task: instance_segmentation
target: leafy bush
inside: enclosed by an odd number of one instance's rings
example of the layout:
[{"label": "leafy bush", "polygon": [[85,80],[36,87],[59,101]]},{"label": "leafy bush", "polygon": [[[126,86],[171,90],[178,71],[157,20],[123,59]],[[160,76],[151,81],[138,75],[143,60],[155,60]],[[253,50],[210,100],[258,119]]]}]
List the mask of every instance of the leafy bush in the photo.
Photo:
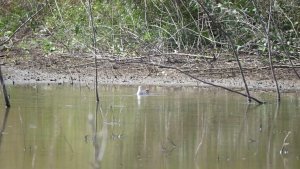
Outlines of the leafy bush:
[{"label": "leafy bush", "polygon": [[[92,5],[95,24],[97,35],[97,45],[100,51],[110,52],[120,54],[133,55],[137,52],[139,53],[176,51],[195,52],[215,48],[228,48],[225,36],[211,22],[196,0],[151,0],[143,1],[131,0],[127,1],[119,0],[102,1],[94,0]],[[46,30],[51,34],[51,38],[47,38],[47,42],[41,44],[49,52],[53,51],[55,45],[63,44],[57,47],[65,48],[71,52],[89,52],[92,45],[91,35],[92,35],[88,13],[88,8],[85,1],[75,0],[56,0],[50,2],[44,12],[34,19],[29,26],[32,32],[39,33],[41,29]],[[242,0],[234,1],[230,0],[218,1],[208,1],[204,3],[210,13],[222,27],[233,39],[237,49],[241,49],[245,51],[258,51],[263,54],[267,52],[266,43],[266,22],[268,18],[268,10],[270,5],[268,1],[258,0]],[[270,37],[274,46],[274,50],[280,53],[285,49],[287,49],[298,57],[297,49],[299,45],[300,17],[298,13],[300,2],[296,0],[287,1],[281,0],[276,0],[273,9]],[[5,13],[1,14],[0,19],[0,36],[3,37],[5,32],[13,32],[25,18],[29,17],[44,2],[38,1],[26,1],[16,0],[8,4],[9,8],[5,9]]]}]

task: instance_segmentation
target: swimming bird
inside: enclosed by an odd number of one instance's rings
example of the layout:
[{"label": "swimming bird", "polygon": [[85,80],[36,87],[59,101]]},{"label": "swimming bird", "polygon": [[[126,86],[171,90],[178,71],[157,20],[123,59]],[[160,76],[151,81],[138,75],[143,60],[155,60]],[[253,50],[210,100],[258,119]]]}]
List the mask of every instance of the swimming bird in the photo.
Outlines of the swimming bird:
[{"label": "swimming bird", "polygon": [[141,86],[138,86],[138,90],[136,94],[139,96],[144,95],[149,95],[149,90],[148,89],[144,90],[141,89]]}]

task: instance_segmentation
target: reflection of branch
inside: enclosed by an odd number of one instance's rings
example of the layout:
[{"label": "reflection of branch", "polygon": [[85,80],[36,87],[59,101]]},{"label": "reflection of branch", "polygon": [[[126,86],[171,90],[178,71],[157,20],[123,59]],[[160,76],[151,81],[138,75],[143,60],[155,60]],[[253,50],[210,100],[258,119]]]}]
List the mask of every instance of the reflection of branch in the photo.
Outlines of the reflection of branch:
[{"label": "reflection of branch", "polygon": [[100,162],[102,161],[105,151],[107,143],[108,135],[108,133],[107,124],[104,123],[105,119],[104,121],[105,118],[102,113],[101,108],[100,109],[103,121],[102,126],[102,128],[100,132],[98,132],[98,120],[99,102],[97,102],[95,117],[91,114],[89,114],[88,118],[90,125],[92,129],[93,137],[93,144],[95,152],[94,157],[95,155],[95,162],[94,167],[96,168],[100,168]]},{"label": "reflection of branch", "polygon": [[[63,138],[66,143],[70,149],[73,154],[74,152],[73,147],[72,146],[66,137],[66,136],[63,132]],[[62,128],[61,131],[63,131]]]},{"label": "reflection of branch", "polygon": [[289,131],[285,137],[283,141],[282,147],[280,151],[280,153],[281,155],[289,153],[288,152],[286,146],[287,146],[290,144],[287,142],[286,141],[288,137],[291,133],[291,131]]},{"label": "reflection of branch", "polygon": [[3,120],[2,125],[0,129],[0,147],[2,142],[2,137],[5,129],[8,116],[9,110],[9,108],[6,108],[5,110],[5,114]]},{"label": "reflection of branch", "polygon": [[238,140],[239,144],[241,141],[240,141],[243,134],[245,134],[247,136],[248,135],[247,131],[244,131],[244,128],[248,125],[247,121],[248,123],[247,119],[248,120],[247,116],[248,114],[250,105],[248,104],[244,113],[244,118],[242,123],[243,125],[242,124],[238,135]]},{"label": "reflection of branch", "polygon": [[270,162],[272,155],[271,150],[271,146],[273,142],[273,133],[272,135],[274,128],[274,126],[276,121],[280,106],[280,102],[277,101],[276,108],[274,115],[274,116],[270,125],[269,134],[269,136],[267,148],[267,165],[266,165],[267,167],[265,168],[270,169],[271,167],[271,160]]},{"label": "reflection of branch", "polygon": [[24,151],[26,148],[26,144],[25,141],[26,143],[25,139],[26,141],[25,136],[25,129],[24,128],[22,116],[20,110],[20,106],[19,109],[19,118],[22,130],[23,140]]},{"label": "reflection of branch", "polygon": [[[197,147],[195,153],[195,157],[198,153],[198,152],[202,145],[204,140],[204,136],[208,133],[206,132],[207,130],[207,119],[203,119],[205,118],[203,116],[202,119],[202,124],[203,124],[202,128],[202,132],[201,139]],[[204,114],[202,115],[204,116]]]}]

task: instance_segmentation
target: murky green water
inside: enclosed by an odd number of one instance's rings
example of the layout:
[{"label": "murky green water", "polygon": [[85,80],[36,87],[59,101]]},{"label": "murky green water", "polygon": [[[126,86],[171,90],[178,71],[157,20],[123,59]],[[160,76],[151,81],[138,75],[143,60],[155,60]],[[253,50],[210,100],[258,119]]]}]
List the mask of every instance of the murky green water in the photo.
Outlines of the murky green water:
[{"label": "murky green water", "polygon": [[[153,95],[137,98],[135,87],[101,87],[101,102],[97,113],[93,90],[86,88],[59,86],[18,87],[10,85],[9,89],[12,107],[7,114],[3,107],[3,100],[1,96],[0,128],[2,132],[0,136],[0,169],[7,169],[86,169],[90,168],[133,169],[216,169],[300,169],[300,94],[284,94],[282,102],[279,106],[270,94],[256,94],[273,103],[260,106],[252,105],[247,105],[244,98],[219,90],[188,88],[175,88],[151,87]],[[289,132],[285,148],[288,153],[281,156],[280,152],[285,138]]]}]

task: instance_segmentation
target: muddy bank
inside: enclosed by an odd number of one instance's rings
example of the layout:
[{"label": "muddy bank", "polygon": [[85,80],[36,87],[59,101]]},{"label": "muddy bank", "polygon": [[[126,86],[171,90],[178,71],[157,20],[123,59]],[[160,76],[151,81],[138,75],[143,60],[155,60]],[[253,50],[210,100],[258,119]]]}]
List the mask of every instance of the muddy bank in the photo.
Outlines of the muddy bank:
[{"label": "muddy bank", "polygon": [[[201,55],[190,55],[174,53],[175,54],[154,55],[142,57],[120,57],[103,54],[98,57],[98,66],[99,84],[134,85],[154,85],[177,86],[190,86],[211,87],[203,83],[195,80],[173,69],[168,69],[161,66],[147,64],[152,63],[175,67],[186,73],[205,81],[234,89],[244,89],[244,85],[241,76],[237,63],[231,56],[227,56],[225,52],[222,57],[214,58],[211,54]],[[94,86],[94,77],[95,73],[94,58],[89,54],[71,54],[55,53],[45,54],[36,50],[32,50],[27,54],[21,51],[15,50],[2,53],[2,57],[0,57],[0,63],[2,67],[5,80],[7,84],[33,84],[38,83],[61,84],[68,84],[75,83],[90,86]],[[261,56],[251,55],[240,55],[240,59],[249,89],[254,90],[275,90],[275,83],[273,82],[268,62],[262,62]],[[300,81],[291,67],[288,62],[284,62],[281,60],[274,62],[276,75],[281,91],[300,91]],[[294,64],[297,65],[296,71],[300,74],[300,60],[293,60]]]},{"label": "muddy bank", "polygon": [[[103,84],[126,85],[148,85],[171,86],[188,86],[211,87],[207,85],[190,78],[188,76],[176,72],[171,70],[162,69],[154,75],[150,75],[142,71],[128,72],[118,72],[118,74],[110,72],[110,73],[100,70],[99,75],[99,84]],[[94,86],[94,75],[92,72],[88,73],[84,72],[75,72],[69,73],[61,72],[61,73],[45,71],[38,69],[21,69],[16,67],[6,66],[2,67],[6,83],[9,84],[45,84],[59,84],[57,85],[66,84],[80,84],[84,86]],[[244,85],[242,79],[237,77],[217,78],[210,78],[204,77],[201,79],[218,85],[225,86],[234,89],[243,89]],[[250,90],[254,90],[275,91],[275,83],[271,80],[254,79],[247,78],[248,86]],[[279,80],[279,84],[281,91],[286,92],[300,92],[300,81],[296,79],[283,79]]]}]

